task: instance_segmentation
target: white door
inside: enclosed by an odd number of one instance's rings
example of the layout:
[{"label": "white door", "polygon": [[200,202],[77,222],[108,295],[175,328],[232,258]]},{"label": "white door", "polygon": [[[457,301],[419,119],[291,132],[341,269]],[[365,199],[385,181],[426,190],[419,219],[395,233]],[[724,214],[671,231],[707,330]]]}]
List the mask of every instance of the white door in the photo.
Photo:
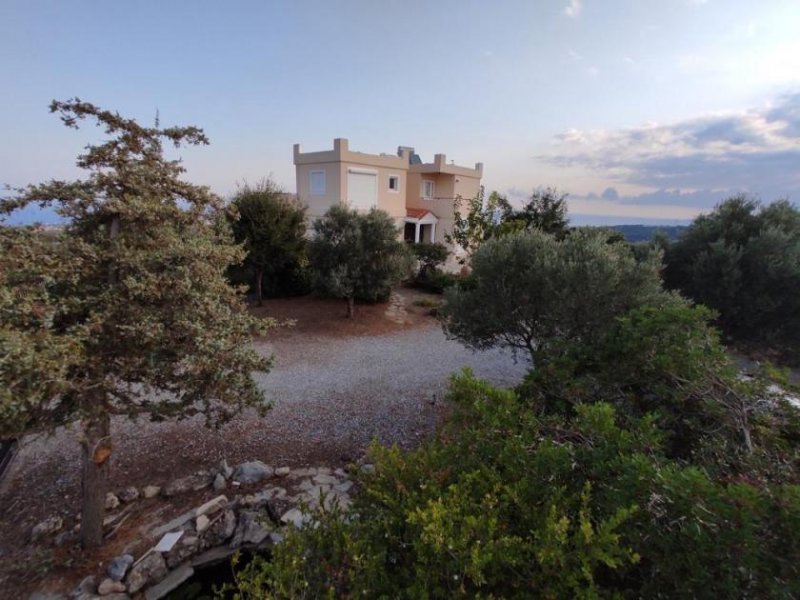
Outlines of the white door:
[{"label": "white door", "polygon": [[347,199],[349,204],[352,208],[361,209],[369,209],[377,206],[377,173],[365,171],[348,170]]}]

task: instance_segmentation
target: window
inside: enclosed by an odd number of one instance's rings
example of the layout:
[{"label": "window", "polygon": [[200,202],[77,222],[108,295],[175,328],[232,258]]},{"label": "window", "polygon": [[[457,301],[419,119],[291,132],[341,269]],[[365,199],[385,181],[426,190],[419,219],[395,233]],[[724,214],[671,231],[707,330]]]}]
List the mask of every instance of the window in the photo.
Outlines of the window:
[{"label": "window", "polygon": [[315,171],[310,171],[310,195],[323,195],[326,193],[325,186],[325,170],[319,170]]},{"label": "window", "polygon": [[395,192],[399,192],[399,176],[395,175],[390,175],[388,181],[388,186],[390,191]]},{"label": "window", "polygon": [[434,181],[430,180],[422,180],[422,197],[426,199],[433,199],[435,190]]}]

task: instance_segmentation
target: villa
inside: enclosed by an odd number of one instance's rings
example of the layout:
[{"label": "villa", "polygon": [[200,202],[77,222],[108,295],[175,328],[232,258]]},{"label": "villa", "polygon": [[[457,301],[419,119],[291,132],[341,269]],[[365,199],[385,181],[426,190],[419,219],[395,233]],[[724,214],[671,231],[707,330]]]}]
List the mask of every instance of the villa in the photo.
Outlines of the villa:
[{"label": "villa", "polygon": [[396,154],[373,154],[351,151],[347,139],[338,138],[333,141],[333,149],[314,152],[302,152],[300,144],[294,144],[294,163],[296,167],[297,193],[299,200],[308,207],[308,217],[311,222],[321,216],[334,204],[343,203],[360,210],[368,210],[375,207],[385,211],[396,220],[405,240],[411,243],[430,242],[445,243],[445,235],[451,231],[454,223],[454,207],[458,198],[475,198],[480,191],[483,163],[476,163],[473,168],[448,164],[445,154],[436,154],[432,163],[423,163],[412,147],[399,146]]}]

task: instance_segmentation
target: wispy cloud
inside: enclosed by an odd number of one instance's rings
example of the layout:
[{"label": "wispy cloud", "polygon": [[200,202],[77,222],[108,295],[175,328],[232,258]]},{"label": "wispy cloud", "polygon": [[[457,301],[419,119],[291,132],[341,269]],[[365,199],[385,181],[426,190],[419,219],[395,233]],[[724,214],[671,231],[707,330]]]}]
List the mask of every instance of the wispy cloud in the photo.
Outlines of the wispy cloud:
[{"label": "wispy cloud", "polygon": [[780,97],[769,106],[736,113],[708,115],[664,125],[652,123],[629,129],[611,130],[569,130],[557,136],[555,150],[538,158],[557,166],[586,169],[611,181],[658,190],[671,189],[683,192],[701,190],[749,190],[766,196],[789,194],[800,198],[800,92]]},{"label": "wispy cloud", "polygon": [[565,7],[564,12],[568,17],[572,18],[576,18],[580,16],[582,9],[582,0],[569,0],[569,4]]}]

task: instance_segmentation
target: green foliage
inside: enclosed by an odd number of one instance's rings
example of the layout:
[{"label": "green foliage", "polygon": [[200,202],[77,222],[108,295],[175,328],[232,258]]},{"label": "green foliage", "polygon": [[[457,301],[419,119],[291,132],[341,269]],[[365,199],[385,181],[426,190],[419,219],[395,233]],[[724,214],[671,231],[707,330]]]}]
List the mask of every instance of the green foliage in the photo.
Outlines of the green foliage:
[{"label": "green foliage", "polygon": [[567,194],[560,193],[554,188],[549,187],[537,189],[533,191],[528,201],[520,210],[505,214],[503,219],[506,224],[506,228],[510,230],[529,229],[536,229],[562,238],[567,235],[569,227],[567,212]]},{"label": "green foliage", "polygon": [[239,576],[241,589],[253,598],[349,597],[422,598],[482,597],[525,598],[709,598],[732,597],[785,598],[800,593],[798,562],[800,555],[800,489],[796,486],[717,481],[700,469],[670,461],[662,451],[663,434],[652,417],[623,419],[609,403],[579,405],[571,418],[534,415],[525,399],[512,392],[499,390],[466,374],[452,379],[449,400],[456,406],[454,418],[440,438],[412,452],[372,445],[375,473],[359,475],[361,491],[347,521],[336,513],[316,513],[317,525],[289,534],[284,544],[276,546],[271,561],[260,560]]},{"label": "green foliage", "polygon": [[415,286],[426,291],[438,294],[443,294],[446,289],[457,284],[460,278],[454,274],[438,269],[432,269],[416,279],[414,283]]},{"label": "green foliage", "polygon": [[272,181],[266,179],[253,187],[246,184],[239,189],[232,200],[232,206],[237,210],[229,218],[235,241],[243,246],[247,253],[245,263],[254,273],[254,287],[259,305],[263,296],[262,288],[264,275],[271,279],[276,279],[285,273],[295,269],[306,260],[305,236],[306,232],[305,209],[295,200],[288,199],[282,190]]},{"label": "green foliage", "polygon": [[348,300],[348,316],[353,316],[353,300],[378,301],[387,299],[392,288],[410,275],[413,260],[405,244],[399,241],[398,229],[393,219],[385,212],[375,209],[363,214],[340,205],[335,205],[329,209],[325,215],[314,223],[314,236],[310,244],[310,263],[315,275],[316,287],[320,292]]},{"label": "green foliage", "polygon": [[446,234],[445,238],[448,243],[461,249],[463,254],[457,259],[461,264],[465,264],[471,254],[479,248],[482,243],[500,234],[504,215],[510,215],[513,210],[507,199],[496,192],[492,192],[486,202],[484,189],[482,185],[477,197],[465,200],[459,197],[455,202],[454,211],[454,222],[452,231]]},{"label": "green foliage", "polygon": [[1,205],[6,214],[32,203],[54,206],[69,223],[53,240],[30,228],[0,228],[0,435],[17,436],[31,430],[50,430],[81,418],[84,468],[84,529],[84,543],[95,545],[101,540],[105,468],[111,450],[109,422],[111,414],[134,416],[144,414],[153,418],[184,417],[204,413],[209,424],[220,423],[246,406],[264,406],[262,394],[252,377],[253,371],[268,371],[270,360],[257,354],[250,345],[252,331],[268,326],[247,317],[240,295],[227,284],[224,275],[227,266],[244,258],[219,215],[225,205],[207,189],[184,182],[180,162],[164,159],[162,144],[207,144],[204,133],[195,127],[149,128],[77,99],[50,105],[71,128],[88,118],[104,128],[109,140],[87,148],[77,165],[89,171],[88,178],[74,182],[55,181],[28,187]]},{"label": "green foliage", "polygon": [[446,245],[438,243],[421,243],[410,246],[413,252],[420,264],[420,268],[416,279],[422,279],[428,273],[438,268],[439,265],[444,264],[449,255],[449,251]]},{"label": "green foliage", "polygon": [[602,338],[616,318],[636,306],[659,303],[666,295],[661,289],[659,275],[660,261],[657,254],[638,264],[625,244],[608,244],[601,233],[587,229],[576,231],[562,240],[535,229],[488,241],[471,258],[472,273],[466,283],[446,291],[447,304],[443,310],[445,329],[449,335],[474,348],[481,349],[496,346],[505,346],[528,354],[533,362],[537,353],[560,340],[580,340],[588,344]]},{"label": "green foliage", "polygon": [[797,342],[800,338],[800,211],[787,201],[779,201],[763,208],[758,202],[745,196],[737,196],[723,202],[711,213],[697,218],[676,243],[670,246],[666,255],[666,280],[669,285],[719,312],[719,322],[725,332],[740,340],[777,344],[797,353],[800,349]]}]

